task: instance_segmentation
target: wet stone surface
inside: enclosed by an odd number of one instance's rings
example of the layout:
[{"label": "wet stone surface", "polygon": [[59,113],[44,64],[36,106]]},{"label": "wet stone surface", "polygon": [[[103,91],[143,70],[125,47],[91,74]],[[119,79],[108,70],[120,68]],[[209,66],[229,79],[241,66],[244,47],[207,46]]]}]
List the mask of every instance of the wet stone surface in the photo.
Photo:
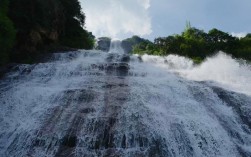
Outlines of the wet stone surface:
[{"label": "wet stone surface", "polygon": [[52,157],[154,157],[200,157],[225,156],[229,157],[250,156],[251,136],[251,106],[251,100],[249,96],[228,91],[221,88],[211,86],[204,82],[189,81],[171,73],[151,63],[144,63],[143,57],[117,53],[104,53],[93,51],[76,52],[56,54],[47,62],[35,65],[18,65],[0,84],[0,157],[41,157],[45,156]]}]

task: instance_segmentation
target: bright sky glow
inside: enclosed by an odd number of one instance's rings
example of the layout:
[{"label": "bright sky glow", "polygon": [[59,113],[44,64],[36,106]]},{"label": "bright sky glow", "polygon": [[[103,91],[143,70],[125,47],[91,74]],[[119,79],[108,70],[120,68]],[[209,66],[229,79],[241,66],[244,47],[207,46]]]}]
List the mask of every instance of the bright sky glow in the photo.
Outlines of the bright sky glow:
[{"label": "bright sky glow", "polygon": [[213,28],[216,28],[237,36],[244,36],[247,32],[251,32],[251,18],[250,14],[251,2],[250,0],[81,0],[83,9],[86,15],[86,28],[98,37],[103,36],[109,36],[115,38],[124,38],[129,37],[135,34],[152,40],[156,37],[182,33],[184,29],[186,21],[190,21],[193,26],[207,31]]}]

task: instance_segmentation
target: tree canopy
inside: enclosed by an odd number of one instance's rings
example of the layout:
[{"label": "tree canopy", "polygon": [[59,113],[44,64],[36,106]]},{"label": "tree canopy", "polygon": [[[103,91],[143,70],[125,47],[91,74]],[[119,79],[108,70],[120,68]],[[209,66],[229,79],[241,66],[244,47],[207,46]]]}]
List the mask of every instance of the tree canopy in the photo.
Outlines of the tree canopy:
[{"label": "tree canopy", "polygon": [[49,48],[58,49],[62,47],[91,49],[94,45],[94,37],[91,33],[84,29],[85,21],[85,16],[81,8],[80,2],[77,0],[0,0],[0,40],[1,48],[1,58],[0,65],[8,62],[8,58],[15,62],[31,62],[37,54],[46,52]]},{"label": "tree canopy", "polygon": [[177,54],[183,56],[189,57],[197,61],[201,61],[208,56],[212,55],[219,51],[223,51],[228,54],[234,56],[232,57],[240,58],[248,60],[251,60],[251,33],[247,34],[245,38],[238,38],[231,35],[230,34],[214,28],[207,32],[193,27],[188,23],[184,31],[180,34],[171,35],[167,37],[159,37],[155,39],[153,43],[141,42],[133,46],[132,53],[143,54],[143,53],[156,55],[160,55]]},{"label": "tree canopy", "polygon": [[14,44],[15,37],[16,31],[14,28],[12,21],[11,21],[7,15],[8,11],[9,1],[7,0],[1,0],[0,3],[0,65],[7,63],[9,60],[9,53],[11,49]]}]

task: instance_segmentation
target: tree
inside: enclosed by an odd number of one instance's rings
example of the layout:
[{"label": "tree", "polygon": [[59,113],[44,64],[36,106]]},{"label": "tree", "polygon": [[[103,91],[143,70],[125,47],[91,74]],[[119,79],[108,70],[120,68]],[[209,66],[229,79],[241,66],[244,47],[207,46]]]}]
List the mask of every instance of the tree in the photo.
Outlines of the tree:
[{"label": "tree", "polygon": [[224,42],[225,43],[229,41],[234,40],[234,38],[230,35],[229,34],[214,28],[215,29],[213,29],[208,32],[209,38],[208,37],[210,43],[211,42],[216,43],[220,42]]},{"label": "tree", "polygon": [[236,52],[235,50],[238,46],[238,40],[237,38],[232,36],[227,33],[214,28],[208,32],[208,38],[207,40],[210,45],[210,50],[213,51],[217,51],[221,50],[229,53],[234,55]]},{"label": "tree", "polygon": [[128,38],[122,41],[122,47],[126,53],[136,53],[137,50],[137,52],[141,51],[145,51],[146,50],[146,46],[149,44],[151,44],[151,41],[141,38],[140,37],[135,35],[135,36],[130,37],[132,38]]},{"label": "tree", "polygon": [[15,39],[15,34],[16,32],[14,28],[13,24],[10,19],[9,19],[7,15],[9,2],[8,0],[1,0],[0,3],[0,65],[6,64],[9,60],[9,55],[14,43]]},{"label": "tree", "polygon": [[8,14],[11,20],[12,20],[17,31],[15,44],[11,59],[16,62],[32,62],[37,55],[38,54],[50,51],[50,50],[65,49],[65,47],[87,49],[93,48],[94,44],[94,36],[89,32],[84,29],[85,20],[85,16],[81,8],[80,2],[77,0],[10,0],[10,9]]},{"label": "tree", "polygon": [[60,37],[60,42],[64,45],[74,48],[88,49],[92,49],[94,45],[95,40],[94,42],[95,37],[89,32],[84,29],[83,29],[85,22],[85,16],[83,12],[79,1],[77,0],[60,0],[61,4],[62,4],[65,17],[65,27]]},{"label": "tree", "polygon": [[185,30],[182,34],[182,36],[186,39],[202,40],[205,40],[207,36],[207,34],[202,30],[200,30],[196,28],[192,27],[192,28],[185,29]]},{"label": "tree", "polygon": [[248,39],[250,39],[251,41],[251,33],[249,33],[243,38]]}]

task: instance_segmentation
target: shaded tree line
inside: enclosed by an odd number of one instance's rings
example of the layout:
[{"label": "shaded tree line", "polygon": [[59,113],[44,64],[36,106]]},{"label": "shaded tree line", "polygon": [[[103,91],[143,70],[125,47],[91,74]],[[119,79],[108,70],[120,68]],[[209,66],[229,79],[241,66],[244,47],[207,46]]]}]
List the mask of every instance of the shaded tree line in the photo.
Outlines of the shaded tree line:
[{"label": "shaded tree line", "polygon": [[28,63],[33,61],[35,56],[45,53],[49,51],[69,49],[69,48],[90,49],[94,46],[94,37],[91,33],[84,29],[85,21],[85,16],[81,8],[80,2],[77,0],[1,0],[0,3],[0,45],[1,56],[0,65],[7,63],[10,61],[15,62],[23,62]]},{"label": "shaded tree line", "polygon": [[160,55],[164,55],[175,54],[188,57],[193,59],[194,61],[199,62],[209,56],[213,55],[219,51],[223,51],[228,54],[236,58],[240,58],[251,61],[251,34],[247,34],[244,38],[238,38],[220,30],[214,28],[207,33],[202,30],[192,27],[188,24],[185,29],[181,34],[172,35],[167,37],[160,37],[155,39],[153,43],[146,40],[133,46],[132,53],[143,54]]}]

